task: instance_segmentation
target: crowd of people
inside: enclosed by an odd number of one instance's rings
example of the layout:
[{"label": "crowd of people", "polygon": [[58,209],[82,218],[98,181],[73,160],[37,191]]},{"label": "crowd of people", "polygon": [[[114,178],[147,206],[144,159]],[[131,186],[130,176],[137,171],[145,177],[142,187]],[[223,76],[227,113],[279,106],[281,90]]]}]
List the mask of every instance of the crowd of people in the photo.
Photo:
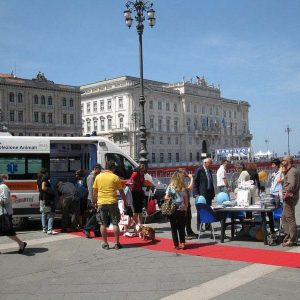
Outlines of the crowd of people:
[{"label": "crowd of people", "polygon": [[[143,189],[145,182],[146,165],[140,164],[126,183],[126,187],[124,190],[120,179],[115,173],[116,167],[115,161],[107,161],[104,170],[100,164],[95,165],[90,173],[86,178],[83,170],[76,170],[74,183],[68,181],[64,182],[60,181],[53,188],[50,183],[50,177],[46,168],[41,169],[38,175],[37,183],[39,192],[42,231],[48,235],[57,234],[53,227],[57,199],[59,198],[62,208],[61,232],[82,230],[87,238],[92,238],[90,231],[94,231],[94,237],[102,236],[103,240],[102,249],[110,249],[107,238],[107,225],[112,224],[115,243],[113,248],[117,250],[122,247],[119,240],[120,232],[119,225],[122,215],[127,215],[129,220],[125,227],[125,236],[130,236],[129,229],[137,230],[138,226],[142,223],[142,213],[145,197]],[[197,200],[201,196],[210,207],[215,196],[214,182],[211,169],[212,159],[206,158],[193,174],[188,174],[181,168],[172,175],[170,183],[166,189],[165,200],[171,201],[175,207],[174,213],[169,218],[174,249],[186,249],[186,239],[196,238],[197,234],[193,232],[191,225],[192,216],[190,199],[192,195]],[[272,162],[273,172],[270,193],[280,198],[283,205],[282,222],[285,235],[282,245],[288,247],[297,245],[298,236],[295,215],[295,207],[298,203],[300,182],[299,172],[293,165],[293,160],[291,156],[285,156],[281,161],[275,158]],[[10,189],[5,185],[6,175],[0,175],[0,214],[1,218],[0,229],[0,234],[7,236],[19,244],[19,253],[23,253],[28,243],[20,240],[13,229],[12,222],[12,208],[10,200]],[[259,176],[254,163],[239,165],[240,174],[236,183],[240,183],[251,180],[257,188],[251,189],[251,195],[250,204],[255,203],[256,195],[256,189],[258,195],[265,190],[260,184]],[[217,193],[231,193],[226,171],[229,161],[223,160],[217,172]],[[208,223],[204,225],[203,231],[211,229]],[[118,192],[122,200],[120,207],[118,199]],[[7,224],[4,229],[4,217]]]}]

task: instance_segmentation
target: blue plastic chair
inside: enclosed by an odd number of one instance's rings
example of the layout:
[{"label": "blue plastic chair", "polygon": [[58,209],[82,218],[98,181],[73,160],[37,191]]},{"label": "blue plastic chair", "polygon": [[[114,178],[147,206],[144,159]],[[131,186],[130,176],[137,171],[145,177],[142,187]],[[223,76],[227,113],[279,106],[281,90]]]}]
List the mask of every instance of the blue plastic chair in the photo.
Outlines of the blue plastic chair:
[{"label": "blue plastic chair", "polygon": [[213,223],[218,222],[220,221],[216,213],[209,205],[200,203],[196,205],[197,213],[197,220],[199,224],[198,239],[200,239],[201,229],[201,225],[204,224],[210,224],[211,232],[212,237],[213,235],[214,242],[215,240],[215,236]]}]

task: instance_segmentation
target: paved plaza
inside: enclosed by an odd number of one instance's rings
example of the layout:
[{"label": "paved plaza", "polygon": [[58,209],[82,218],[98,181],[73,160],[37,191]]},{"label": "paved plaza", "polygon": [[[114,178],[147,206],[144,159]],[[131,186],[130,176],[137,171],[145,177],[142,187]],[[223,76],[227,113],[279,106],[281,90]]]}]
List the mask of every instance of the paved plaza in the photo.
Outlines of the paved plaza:
[{"label": "paved plaza", "polygon": [[[28,230],[18,232],[19,236],[29,244],[24,255],[16,254],[16,246],[7,237],[1,237],[0,242],[1,260],[0,277],[0,300],[27,299],[67,300],[88,299],[203,299],[298,299],[300,292],[300,273],[298,268],[293,268],[231,260],[210,258],[205,256],[186,255],[182,250],[177,252],[157,251],[150,250],[138,244],[128,244],[119,250],[105,250],[101,248],[101,240],[90,239],[70,234],[59,234],[55,236],[47,236],[38,229],[39,223],[33,222]],[[280,245],[272,247],[244,238],[233,240],[226,239],[223,245],[227,247],[240,246],[255,249],[265,249],[277,251],[279,257],[284,250],[300,253],[300,247],[284,248]],[[170,227],[166,220],[154,220],[151,226],[155,227],[158,238],[171,238]],[[201,243],[211,243],[209,235],[204,233]],[[298,204],[297,209],[297,219],[300,224],[300,208]],[[193,216],[193,229],[197,219]],[[228,229],[227,236],[231,235]]]}]

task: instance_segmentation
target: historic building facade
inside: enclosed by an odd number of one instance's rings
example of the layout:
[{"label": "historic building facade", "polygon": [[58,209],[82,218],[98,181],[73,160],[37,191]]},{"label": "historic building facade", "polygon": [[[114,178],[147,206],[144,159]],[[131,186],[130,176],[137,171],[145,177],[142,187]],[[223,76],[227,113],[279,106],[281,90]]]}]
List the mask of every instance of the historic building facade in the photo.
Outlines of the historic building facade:
[{"label": "historic building facade", "polygon": [[[145,120],[147,131],[147,146],[149,163],[153,166],[162,166],[198,163],[205,154],[214,156],[217,148],[250,147],[252,136],[249,130],[248,114],[250,105],[245,101],[234,100],[221,97],[220,89],[207,84],[204,78],[199,78],[195,83],[184,81],[176,83],[166,83],[149,80],[144,80],[145,92]],[[140,118],[139,93],[139,78],[126,76],[113,79],[101,81],[81,86],[82,98],[81,103],[83,127],[83,134],[94,134],[106,136],[117,144],[133,157],[138,158],[139,149],[138,130]]]},{"label": "historic building facade", "polygon": [[80,91],[80,87],[57,84],[47,79],[40,71],[35,78],[31,80],[16,77],[12,74],[0,74],[0,120],[1,126],[0,130],[6,129],[11,133],[15,135],[34,136],[82,136],[81,102]]}]

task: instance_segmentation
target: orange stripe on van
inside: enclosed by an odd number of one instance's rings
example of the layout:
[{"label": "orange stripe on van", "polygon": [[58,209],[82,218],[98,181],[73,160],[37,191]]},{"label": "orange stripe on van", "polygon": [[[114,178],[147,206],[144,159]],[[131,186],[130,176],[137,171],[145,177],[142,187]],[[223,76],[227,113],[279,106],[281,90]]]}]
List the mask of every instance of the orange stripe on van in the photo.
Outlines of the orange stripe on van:
[{"label": "orange stripe on van", "polygon": [[36,181],[28,181],[30,182],[22,181],[6,181],[5,183],[9,188],[11,191],[24,190],[22,191],[29,190],[37,190],[37,185]]}]

